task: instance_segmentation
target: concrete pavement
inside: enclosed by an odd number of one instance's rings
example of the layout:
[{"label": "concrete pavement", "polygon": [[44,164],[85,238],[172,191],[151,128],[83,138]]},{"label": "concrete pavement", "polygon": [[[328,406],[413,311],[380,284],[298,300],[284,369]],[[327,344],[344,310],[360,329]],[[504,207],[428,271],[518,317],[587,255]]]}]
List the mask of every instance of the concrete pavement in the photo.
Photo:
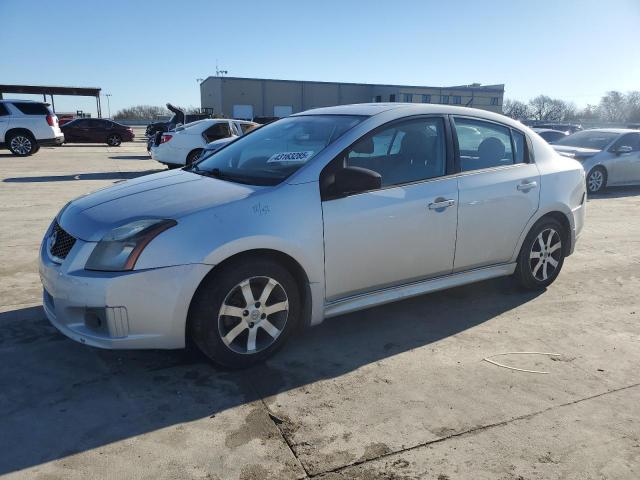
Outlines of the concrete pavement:
[{"label": "concrete pavement", "polygon": [[[40,306],[41,289],[37,272],[37,247],[52,218],[68,200],[115,182],[165,168],[148,158],[138,130],[138,141],[113,148],[102,145],[71,145],[45,149],[30,158],[18,158],[0,150],[0,316],[0,471],[2,478],[139,478],[280,479],[317,477],[329,479],[636,479],[640,472],[640,188],[615,189],[588,201],[586,228],[573,256],[568,259],[558,280],[545,293],[523,293],[505,278],[421,297],[333,319],[292,339],[284,350],[265,364],[239,373],[216,369],[199,357],[179,351],[104,351],[71,342],[49,325]],[[558,358],[538,355],[501,357],[500,361],[520,368],[549,371],[544,375],[507,370],[482,361],[486,356],[511,351],[559,352]]]}]

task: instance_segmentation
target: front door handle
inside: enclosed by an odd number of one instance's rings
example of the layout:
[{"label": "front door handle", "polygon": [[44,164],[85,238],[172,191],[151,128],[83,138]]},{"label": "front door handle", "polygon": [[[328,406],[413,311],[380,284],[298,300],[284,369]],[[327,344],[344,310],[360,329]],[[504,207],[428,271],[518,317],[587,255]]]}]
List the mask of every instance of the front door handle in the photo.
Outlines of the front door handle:
[{"label": "front door handle", "polygon": [[428,204],[428,208],[431,210],[441,210],[455,205],[455,200],[451,199],[436,199],[437,201]]},{"label": "front door handle", "polygon": [[537,182],[535,181],[531,181],[529,182],[525,182],[521,183],[517,186],[517,190],[522,191],[527,191],[537,187]]}]

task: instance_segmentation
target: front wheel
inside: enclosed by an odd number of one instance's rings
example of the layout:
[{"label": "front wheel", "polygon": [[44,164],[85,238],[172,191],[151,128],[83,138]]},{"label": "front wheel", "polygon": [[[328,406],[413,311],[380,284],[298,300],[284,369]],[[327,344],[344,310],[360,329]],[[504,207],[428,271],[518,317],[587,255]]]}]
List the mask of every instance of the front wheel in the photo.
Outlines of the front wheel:
[{"label": "front wheel", "polygon": [[233,262],[208,277],[198,289],[190,309],[189,320],[193,340],[203,353],[216,363],[231,368],[243,368],[262,361],[277,351],[285,342],[298,323],[301,311],[299,289],[293,276],[282,265],[270,260],[258,260],[249,262]]},{"label": "front wheel", "polygon": [[588,193],[592,194],[597,193],[601,193],[606,187],[607,178],[607,174],[606,170],[602,167],[596,165],[588,174],[586,180],[587,187]]},{"label": "front wheel", "polygon": [[122,142],[122,138],[119,135],[115,134],[111,134],[107,139],[107,144],[110,146],[120,146]]},{"label": "front wheel", "polygon": [[536,223],[527,236],[521,248],[514,276],[524,288],[535,290],[543,289],[550,285],[558,276],[563,265],[565,248],[563,244],[564,232],[563,226],[553,218],[546,218]]}]

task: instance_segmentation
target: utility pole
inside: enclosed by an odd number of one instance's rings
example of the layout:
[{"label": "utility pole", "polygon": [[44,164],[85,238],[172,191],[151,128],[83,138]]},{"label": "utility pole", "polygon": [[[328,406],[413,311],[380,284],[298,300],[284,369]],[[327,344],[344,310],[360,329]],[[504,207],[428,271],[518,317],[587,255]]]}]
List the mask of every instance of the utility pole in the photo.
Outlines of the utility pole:
[{"label": "utility pole", "polygon": [[108,93],[104,95],[107,97],[108,109],[108,118],[111,118],[110,109],[110,96],[111,98],[112,94]]}]

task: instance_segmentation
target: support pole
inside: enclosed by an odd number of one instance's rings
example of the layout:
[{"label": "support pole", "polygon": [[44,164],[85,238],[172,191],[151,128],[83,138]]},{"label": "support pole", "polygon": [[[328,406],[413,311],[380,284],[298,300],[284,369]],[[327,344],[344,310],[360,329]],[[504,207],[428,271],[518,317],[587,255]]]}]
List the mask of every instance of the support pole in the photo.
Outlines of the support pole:
[{"label": "support pole", "polygon": [[52,93],[51,96],[52,108],[55,115],[55,106],[54,97]]}]

